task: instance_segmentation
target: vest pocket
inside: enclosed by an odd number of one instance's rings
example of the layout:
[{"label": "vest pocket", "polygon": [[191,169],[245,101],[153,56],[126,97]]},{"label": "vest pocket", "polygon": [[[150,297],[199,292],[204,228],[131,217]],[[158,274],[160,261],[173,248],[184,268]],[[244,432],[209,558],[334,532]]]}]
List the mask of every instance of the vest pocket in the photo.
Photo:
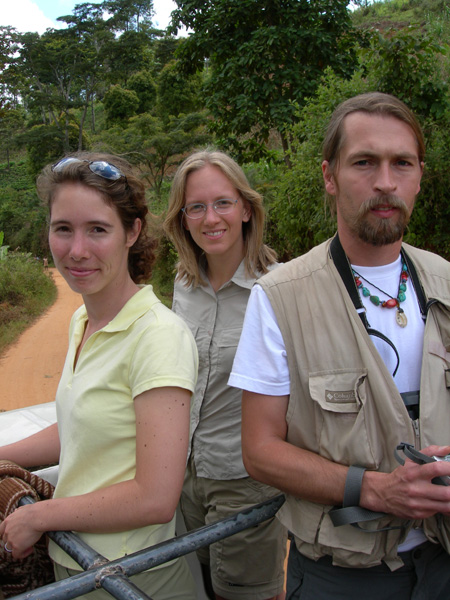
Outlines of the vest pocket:
[{"label": "vest pocket", "polygon": [[369,429],[366,422],[366,385],[367,369],[355,368],[315,372],[309,374],[309,388],[311,397],[314,402],[316,437],[318,445],[318,454],[335,462],[348,465],[357,464],[373,469],[377,468],[379,463],[376,459],[369,435]]}]

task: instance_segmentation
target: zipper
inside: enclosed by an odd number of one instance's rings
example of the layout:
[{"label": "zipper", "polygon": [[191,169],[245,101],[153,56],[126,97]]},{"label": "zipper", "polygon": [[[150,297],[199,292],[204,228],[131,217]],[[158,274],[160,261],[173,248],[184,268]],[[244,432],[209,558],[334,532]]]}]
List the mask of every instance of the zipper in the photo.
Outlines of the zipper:
[{"label": "zipper", "polygon": [[414,447],[419,450],[420,450],[420,428],[419,419],[411,420],[414,431],[415,436],[415,440]]}]

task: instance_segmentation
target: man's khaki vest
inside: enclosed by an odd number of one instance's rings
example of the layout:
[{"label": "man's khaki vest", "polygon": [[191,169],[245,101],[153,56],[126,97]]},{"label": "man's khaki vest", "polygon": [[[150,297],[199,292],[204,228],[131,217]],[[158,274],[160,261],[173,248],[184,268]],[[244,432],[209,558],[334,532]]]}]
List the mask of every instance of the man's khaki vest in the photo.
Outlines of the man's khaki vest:
[{"label": "man's khaki vest", "polygon": [[[428,301],[435,300],[429,307],[425,328],[420,397],[420,428],[415,429],[393,379],[367,333],[330,256],[328,241],[259,280],[274,309],[287,351],[291,388],[287,417],[288,428],[287,441],[338,463],[364,466],[369,469],[390,472],[398,467],[393,451],[400,442],[408,442],[419,448],[434,444],[450,446],[450,263],[433,254],[404,245],[404,249],[413,261]],[[299,552],[313,559],[332,554],[334,564],[351,567],[370,567],[385,561],[392,570],[402,565],[396,549],[412,526],[421,526],[430,540],[439,542],[450,552],[450,520],[439,515],[421,522],[408,523],[394,516],[387,516],[363,526],[371,530],[403,525],[402,529],[366,533],[349,525],[334,527],[328,514],[331,507],[288,496],[285,504],[279,511],[280,520],[294,533]]]}]

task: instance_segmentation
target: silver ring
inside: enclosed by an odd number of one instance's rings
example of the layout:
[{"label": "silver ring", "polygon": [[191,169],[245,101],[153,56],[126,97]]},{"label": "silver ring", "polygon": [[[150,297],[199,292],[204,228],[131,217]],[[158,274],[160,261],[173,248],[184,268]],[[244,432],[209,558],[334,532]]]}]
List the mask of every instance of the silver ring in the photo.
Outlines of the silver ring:
[{"label": "silver ring", "polygon": [[6,552],[11,553],[12,551],[12,549],[8,548],[7,543],[6,541],[4,544],[4,548]]}]

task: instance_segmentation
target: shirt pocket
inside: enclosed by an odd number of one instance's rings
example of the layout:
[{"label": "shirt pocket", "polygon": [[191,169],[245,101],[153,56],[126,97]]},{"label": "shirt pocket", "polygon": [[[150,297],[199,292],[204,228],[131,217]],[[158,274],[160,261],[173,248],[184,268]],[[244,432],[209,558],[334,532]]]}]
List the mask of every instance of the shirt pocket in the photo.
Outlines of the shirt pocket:
[{"label": "shirt pocket", "polygon": [[237,328],[233,328],[221,331],[220,335],[218,336],[217,347],[217,360],[218,362],[217,367],[220,371],[220,372],[229,374],[231,371],[234,359],[239,341],[242,329],[241,327]]},{"label": "shirt pocket", "polygon": [[378,464],[367,424],[367,404],[366,386],[367,370],[354,368],[309,373],[309,388],[315,411],[315,430],[318,447],[318,451],[320,455],[335,462],[347,465],[356,464],[370,468],[377,468]]}]

